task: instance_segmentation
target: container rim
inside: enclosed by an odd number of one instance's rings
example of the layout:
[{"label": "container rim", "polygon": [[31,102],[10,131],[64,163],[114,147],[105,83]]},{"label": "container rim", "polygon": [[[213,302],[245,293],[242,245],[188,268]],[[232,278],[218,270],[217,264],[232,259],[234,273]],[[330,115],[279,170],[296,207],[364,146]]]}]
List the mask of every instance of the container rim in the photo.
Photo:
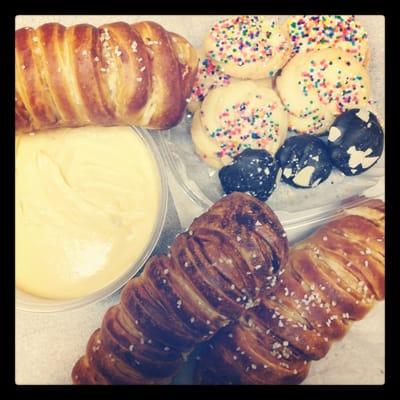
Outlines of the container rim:
[{"label": "container rim", "polygon": [[[384,197],[384,191],[380,186],[380,180],[377,183],[356,195],[352,196],[327,204],[317,207],[309,208],[301,212],[297,211],[273,210],[278,216],[285,230],[289,231],[310,225],[318,222],[322,222],[332,218],[339,213],[345,208],[360,204],[368,199],[375,198],[380,198]],[[169,144],[167,139],[163,136],[159,142],[162,153],[165,161],[168,165],[175,179],[189,199],[194,203],[205,211],[213,204],[211,200],[206,197],[203,193],[199,193],[191,188],[180,173],[178,173],[178,160],[175,159],[171,151],[169,151]],[[384,179],[384,176],[379,179]]]},{"label": "container rim", "polygon": [[[19,311],[35,313],[54,313],[72,310],[106,299],[115,293],[125,285],[129,280],[140,272],[156,247],[164,227],[165,223],[168,206],[168,184],[165,165],[162,155],[150,132],[135,126],[129,126],[148,147],[152,154],[156,163],[158,171],[160,184],[160,202],[158,212],[158,217],[153,231],[153,235],[141,257],[127,269],[125,273],[117,277],[108,285],[86,296],[72,299],[58,300],[60,299],[49,299],[43,298],[43,303],[37,303],[21,299],[18,299],[18,288],[15,286],[15,309]],[[31,295],[27,293],[28,296],[42,300],[38,297]]]}]

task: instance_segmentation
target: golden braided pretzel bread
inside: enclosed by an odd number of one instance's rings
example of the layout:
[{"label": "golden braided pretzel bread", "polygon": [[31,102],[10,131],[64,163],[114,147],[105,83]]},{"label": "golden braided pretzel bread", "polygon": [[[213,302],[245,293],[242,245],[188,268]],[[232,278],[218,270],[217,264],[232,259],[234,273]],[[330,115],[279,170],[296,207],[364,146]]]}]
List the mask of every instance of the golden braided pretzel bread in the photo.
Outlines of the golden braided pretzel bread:
[{"label": "golden braided pretzel bread", "polygon": [[181,36],[168,32],[155,22],[141,22],[130,25],[121,21],[96,27],[85,23],[68,27],[56,23],[44,24],[36,29],[23,28],[16,31],[15,40],[15,71],[16,75],[15,120],[16,132],[28,132],[57,127],[74,127],[88,125],[134,125],[158,129],[165,129],[178,123],[183,113],[196,75],[198,59],[194,48]]},{"label": "golden braided pretzel bread", "polygon": [[326,224],[310,237],[290,249],[289,261],[278,277],[271,277],[267,293],[259,305],[248,311],[240,318],[239,322],[220,331],[201,354],[196,374],[197,381],[204,384],[227,383],[254,384],[296,384],[305,379],[308,373],[311,360],[317,360],[325,356],[333,342],[343,337],[353,322],[362,319],[371,308],[376,300],[382,300],[384,296],[384,206],[381,200],[370,200],[354,208],[347,209],[342,217]]},{"label": "golden braided pretzel bread", "polygon": [[147,263],[142,274],[132,279],[123,289],[120,303],[106,311],[101,328],[94,332],[89,340],[85,354],[75,365],[72,372],[72,381],[77,384],[142,384],[169,383],[186,357],[196,345],[213,337],[219,329],[236,320],[249,308],[255,305],[267,281],[264,277],[274,275],[279,266],[287,261],[288,245],[286,236],[276,216],[265,204],[247,194],[233,193],[217,202],[205,214],[194,220],[188,231],[179,235],[173,243],[169,256],[153,257]]}]

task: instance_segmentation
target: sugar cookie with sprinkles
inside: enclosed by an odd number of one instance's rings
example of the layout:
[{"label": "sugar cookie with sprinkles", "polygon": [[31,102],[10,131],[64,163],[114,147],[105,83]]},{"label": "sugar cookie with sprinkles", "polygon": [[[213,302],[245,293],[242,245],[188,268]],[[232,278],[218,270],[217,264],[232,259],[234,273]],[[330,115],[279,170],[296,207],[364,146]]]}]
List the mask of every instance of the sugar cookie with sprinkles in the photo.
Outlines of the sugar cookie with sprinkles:
[{"label": "sugar cookie with sprinkles", "polygon": [[243,80],[233,82],[228,86],[215,88],[210,91],[200,108],[194,115],[191,130],[192,139],[197,153],[209,166],[218,169],[232,162],[234,156],[247,149],[264,149],[274,155],[286,138],[288,125],[287,114],[277,94],[269,87],[267,82],[259,81]]},{"label": "sugar cookie with sprinkles", "polygon": [[213,26],[204,41],[204,49],[208,58],[210,58],[214,64],[219,65],[222,71],[230,76],[242,79],[257,79],[270,78],[274,77],[290,57],[291,49],[289,38],[280,25],[278,25],[275,21],[266,19],[262,16],[235,16],[221,19]]},{"label": "sugar cookie with sprinkles", "polygon": [[371,91],[371,85],[368,73],[361,63],[352,56],[341,49],[330,48],[299,54],[292,58],[286,65],[276,80],[276,88],[286,109],[289,113],[289,128],[299,133],[321,134],[328,130],[335,117],[347,110],[354,108],[366,107],[370,101]]},{"label": "sugar cookie with sprinkles", "polygon": [[357,60],[365,66],[368,65],[369,57],[369,52],[368,35],[365,29],[355,17],[351,15],[344,16],[338,15],[304,15],[289,17],[284,25],[287,30],[292,46],[292,56],[300,53],[334,47],[339,48],[354,56]]},{"label": "sugar cookie with sprinkles", "polygon": [[200,106],[208,92],[215,87],[227,86],[235,79],[222,72],[220,66],[214,64],[210,58],[206,57],[202,49],[198,49],[197,51],[199,58],[199,63],[198,70],[187,107],[189,111],[194,113]]},{"label": "sugar cookie with sprinkles", "polygon": [[[213,88],[226,86],[233,82],[239,80],[221,72],[221,66],[213,64],[212,60],[204,55],[204,51],[200,49],[196,51],[199,55],[199,66],[196,78],[187,107],[188,111],[194,113],[201,105],[201,104],[208,93]],[[262,80],[265,83],[270,87],[272,87],[272,80],[267,78]]]}]

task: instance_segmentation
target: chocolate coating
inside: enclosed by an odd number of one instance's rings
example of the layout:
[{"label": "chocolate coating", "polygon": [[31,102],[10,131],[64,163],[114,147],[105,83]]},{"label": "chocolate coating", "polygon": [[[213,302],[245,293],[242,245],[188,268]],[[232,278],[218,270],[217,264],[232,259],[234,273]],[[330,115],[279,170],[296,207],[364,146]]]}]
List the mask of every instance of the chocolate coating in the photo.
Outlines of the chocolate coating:
[{"label": "chocolate coating", "polygon": [[219,178],[225,194],[229,194],[236,191],[241,192],[247,192],[263,201],[267,200],[276,187],[276,180],[279,167],[276,161],[266,150],[260,149],[247,149],[236,156],[231,164],[224,167],[219,171]]},{"label": "chocolate coating", "polygon": [[309,135],[300,135],[288,138],[278,152],[276,156],[278,162],[283,171],[282,176],[283,181],[294,187],[308,188],[315,187],[327,179],[331,172],[332,167],[326,145],[322,140],[315,136]]},{"label": "chocolate coating", "polygon": [[328,144],[328,149],[333,165],[346,175],[351,176],[361,174],[376,164],[382,154],[384,142],[384,135],[383,130],[376,116],[372,113],[364,109],[353,109],[343,113],[336,118],[329,131]]}]

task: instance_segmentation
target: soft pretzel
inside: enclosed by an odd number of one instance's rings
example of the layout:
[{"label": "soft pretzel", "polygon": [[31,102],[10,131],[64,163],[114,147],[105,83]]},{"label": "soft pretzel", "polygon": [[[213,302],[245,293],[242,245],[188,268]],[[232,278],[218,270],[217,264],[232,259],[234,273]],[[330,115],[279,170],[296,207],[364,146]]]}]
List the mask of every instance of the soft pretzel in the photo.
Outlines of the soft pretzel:
[{"label": "soft pretzel", "polygon": [[278,384],[296,384],[304,380],[308,373],[311,360],[317,360],[325,356],[333,342],[343,337],[353,322],[362,319],[378,299],[382,300],[385,294],[384,279],[384,203],[379,200],[369,200],[359,206],[345,210],[344,215],[320,228],[310,237],[291,248],[287,265],[281,269],[279,277],[268,277],[269,285],[260,304],[243,315],[238,322],[220,331],[202,352],[196,373],[198,383]]},{"label": "soft pretzel", "polygon": [[141,22],[130,25],[122,21],[103,25],[97,28],[91,25],[83,24],[66,27],[57,23],[48,23],[34,29],[28,27],[17,30],[15,36],[15,69],[16,77],[15,116],[16,132],[28,132],[57,127],[72,127],[88,125],[126,125],[130,124],[150,128],[164,129],[177,124],[182,116],[196,74],[198,58],[195,51],[189,43],[179,35],[168,32],[161,26],[153,22]]},{"label": "soft pretzel", "polygon": [[75,365],[72,372],[73,382],[77,384],[149,384],[169,382],[182,364],[186,355],[192,351],[195,345],[210,339],[220,329],[236,319],[248,309],[254,306],[267,282],[266,276],[275,274],[281,264],[286,263],[288,247],[286,236],[277,218],[268,206],[247,194],[235,193],[221,199],[208,211],[193,222],[188,231],[179,235],[172,244],[169,256],[154,257],[149,260],[141,275],[132,279],[123,289],[120,303],[106,312],[100,329],[94,332],[89,340],[85,354]]}]

